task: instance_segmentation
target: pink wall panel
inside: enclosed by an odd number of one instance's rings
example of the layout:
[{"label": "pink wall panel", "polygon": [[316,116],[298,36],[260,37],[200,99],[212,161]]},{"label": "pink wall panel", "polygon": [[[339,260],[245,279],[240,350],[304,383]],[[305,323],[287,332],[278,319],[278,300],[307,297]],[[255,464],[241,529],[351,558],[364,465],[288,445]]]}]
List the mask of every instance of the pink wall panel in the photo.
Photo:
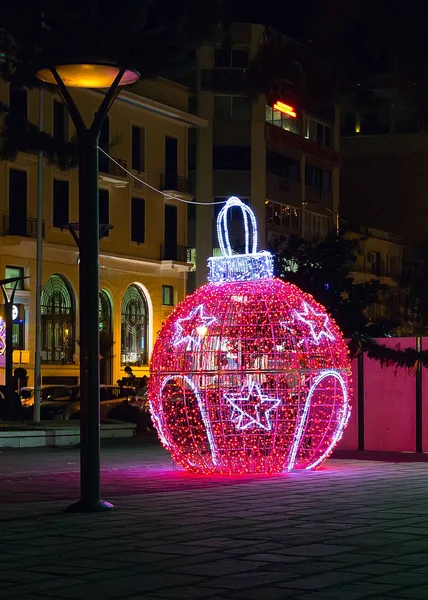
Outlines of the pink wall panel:
[{"label": "pink wall panel", "polygon": [[342,438],[337,445],[337,449],[346,450],[358,450],[358,403],[357,405],[358,397],[357,362],[356,358],[352,362],[352,390],[350,396],[351,416]]},{"label": "pink wall panel", "polygon": [[[423,452],[428,452],[428,369],[422,367],[422,446]],[[428,351],[428,338],[423,336],[422,341],[422,351]]]},{"label": "pink wall panel", "polygon": [[[364,362],[364,388],[365,400],[364,404],[365,426],[365,449],[377,451],[415,451],[415,376],[410,374],[406,368],[382,367],[379,361],[369,359],[365,355]],[[381,344],[389,347],[403,350],[409,347],[415,348],[415,338],[383,338],[376,341]]]}]

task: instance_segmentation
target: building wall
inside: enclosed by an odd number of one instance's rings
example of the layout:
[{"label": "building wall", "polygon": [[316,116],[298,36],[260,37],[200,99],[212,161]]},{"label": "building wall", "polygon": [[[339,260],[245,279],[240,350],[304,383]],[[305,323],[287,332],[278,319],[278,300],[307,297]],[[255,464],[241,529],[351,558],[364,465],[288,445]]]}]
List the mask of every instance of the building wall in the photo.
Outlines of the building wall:
[{"label": "building wall", "polygon": [[[197,82],[195,93],[198,115],[210,121],[209,128],[199,131],[199,139],[191,141],[191,146],[196,145],[196,196],[198,201],[226,200],[232,194],[250,202],[259,223],[259,249],[266,248],[272,236],[298,234],[311,238],[322,236],[335,227],[339,204],[339,121],[337,111],[330,109],[328,120],[297,107],[302,125],[299,135],[268,123],[266,107],[272,101],[262,95],[250,105],[246,104],[246,92],[244,83],[245,67],[234,63],[234,51],[247,50],[249,60],[256,55],[264,32],[263,25],[235,23],[230,26],[231,60],[229,65],[216,63],[216,53],[223,50],[224,33],[219,30],[211,43],[200,48],[197,53]],[[197,209],[188,244],[196,248],[196,276],[189,289],[206,282],[206,261],[218,244],[216,237],[216,226],[212,220],[217,211],[203,207]],[[298,180],[272,172],[267,160],[267,151],[275,152],[285,160],[292,157],[300,163]],[[328,190],[312,189],[306,182],[306,170],[310,165],[331,172],[331,184]],[[327,147],[306,137],[306,128],[309,118],[316,119],[331,130],[331,141]],[[293,219],[288,225],[285,221],[274,222],[270,219],[272,202],[280,211],[295,210],[299,217],[297,226]],[[236,153],[235,162],[242,160],[242,165],[221,167],[216,159],[221,154]],[[317,219],[325,225],[322,232],[312,227]],[[234,240],[239,228],[233,222],[231,234]],[[221,106],[228,102],[231,107],[229,115]],[[240,150],[248,150],[249,161],[244,159]],[[235,111],[235,100],[239,104]]]},{"label": "building wall", "polygon": [[[177,245],[185,247],[187,240],[187,206],[179,198],[188,199],[191,195],[174,188],[171,192],[174,198],[168,198],[137,183],[123,171],[108,168],[110,172],[100,171],[99,188],[109,190],[109,222],[113,227],[108,238],[100,240],[100,271],[101,289],[107,290],[113,305],[113,383],[122,376],[124,367],[121,363],[121,309],[123,295],[128,285],[135,282],[143,290],[149,309],[149,350],[151,351],[156,335],[172,307],[162,305],[162,285],[173,286],[174,305],[185,297],[188,266],[178,255],[169,260],[161,260],[161,247],[164,243],[164,208],[167,203],[177,207]],[[161,177],[165,172],[165,135],[178,139],[178,176],[187,179],[188,127],[201,125],[202,121],[187,113],[188,91],[182,86],[162,79],[155,82],[141,82],[130,92],[122,92],[109,114],[110,136],[110,154],[131,170],[131,125],[145,127],[145,170],[137,176],[158,190],[161,185]],[[78,170],[63,171],[44,163],[43,206],[44,230],[43,285],[52,274],[60,274],[67,280],[72,290],[76,305],[76,319],[74,364],[42,365],[42,377],[59,376],[78,376],[79,360],[78,296],[79,292],[78,250],[69,231],[52,227],[53,178],[69,181],[69,223],[78,223]],[[32,384],[35,346],[35,324],[36,244],[34,227],[29,236],[8,235],[4,226],[0,238],[0,276],[5,277],[6,266],[21,266],[31,278],[25,281],[25,290],[17,292],[15,301],[25,305],[25,349],[29,351],[29,363],[21,366],[27,368]],[[21,153],[13,163],[0,162],[0,214],[2,219],[9,214],[9,169],[24,169],[27,173],[27,219],[35,219],[37,214],[37,155]],[[145,239],[143,243],[131,241],[131,197],[143,198],[145,202]],[[86,123],[90,122],[102,98],[100,93],[73,89],[73,95]],[[45,92],[44,111],[45,130],[52,133],[54,94]],[[28,119],[38,124],[39,92],[31,89],[28,93]],[[0,81],[0,102],[9,103],[9,86]],[[132,367],[137,375],[147,372],[148,366]],[[69,136],[73,136],[73,128],[70,123]]]}]

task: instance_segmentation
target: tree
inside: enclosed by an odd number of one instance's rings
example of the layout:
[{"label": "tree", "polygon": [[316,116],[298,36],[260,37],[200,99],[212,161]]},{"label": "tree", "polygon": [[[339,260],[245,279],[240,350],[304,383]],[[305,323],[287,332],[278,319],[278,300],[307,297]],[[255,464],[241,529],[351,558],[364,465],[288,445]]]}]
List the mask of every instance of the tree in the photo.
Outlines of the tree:
[{"label": "tree", "polygon": [[351,336],[357,333],[383,334],[385,330],[381,323],[370,324],[366,310],[378,300],[379,293],[384,288],[376,278],[364,283],[355,283],[351,273],[358,246],[358,240],[352,240],[334,232],[322,241],[311,242],[298,237],[291,237],[284,240],[278,238],[273,241],[271,248],[274,254],[276,276],[296,285],[304,291],[313,295],[328,311],[336,321],[346,336]]},{"label": "tree", "polygon": [[[71,2],[64,0],[17,0],[2,7],[2,14],[0,22],[0,77],[14,85],[30,88],[42,85],[35,75],[40,68],[73,63],[103,63],[136,70],[142,79],[153,78],[180,67],[186,63],[190,51],[207,36],[220,17],[220,0],[208,0],[202,4],[195,0],[182,0],[178,2],[171,0],[125,0],[119,4],[110,0],[78,0]],[[0,113],[5,114],[0,151],[0,159],[15,160],[18,151],[43,151],[48,160],[64,168],[77,165],[77,141],[60,142],[45,132],[40,132],[35,125],[12,113],[8,105],[0,104]],[[117,83],[111,94],[117,91]]]}]

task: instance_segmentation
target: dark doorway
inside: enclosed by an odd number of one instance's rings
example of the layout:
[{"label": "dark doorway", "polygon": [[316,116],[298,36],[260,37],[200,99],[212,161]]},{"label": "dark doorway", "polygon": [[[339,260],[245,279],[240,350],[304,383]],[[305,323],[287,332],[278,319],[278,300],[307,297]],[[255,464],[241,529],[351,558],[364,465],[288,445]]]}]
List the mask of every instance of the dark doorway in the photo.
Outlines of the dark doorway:
[{"label": "dark doorway", "polygon": [[26,236],[27,232],[27,175],[26,171],[14,169],[10,169],[9,174],[9,234],[14,235]]},{"label": "dark doorway", "polygon": [[164,220],[164,260],[177,260],[177,207],[172,205],[167,204],[165,205]]},{"label": "dark doorway", "polygon": [[178,171],[178,142],[177,138],[166,136],[165,141],[165,171],[166,175],[177,175]]},{"label": "dark doorway", "polygon": [[112,384],[112,369],[113,347],[112,316],[111,303],[108,294],[102,289],[99,294],[99,316],[100,338],[100,384]]}]

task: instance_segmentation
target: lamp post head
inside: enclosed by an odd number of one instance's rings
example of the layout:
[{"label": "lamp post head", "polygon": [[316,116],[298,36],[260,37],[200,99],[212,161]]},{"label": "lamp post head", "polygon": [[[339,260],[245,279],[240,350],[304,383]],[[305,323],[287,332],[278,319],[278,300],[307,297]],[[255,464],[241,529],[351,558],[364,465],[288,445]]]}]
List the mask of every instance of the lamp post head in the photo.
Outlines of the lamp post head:
[{"label": "lamp post head", "polygon": [[[90,88],[109,88],[121,70],[118,66],[105,64],[90,64],[82,63],[80,64],[65,64],[54,67],[57,73],[67,87]],[[37,71],[36,75],[39,80],[47,83],[56,85],[56,80],[50,68],[46,67]],[[139,79],[139,73],[128,68],[125,72],[120,81],[119,86],[130,85]]]}]

